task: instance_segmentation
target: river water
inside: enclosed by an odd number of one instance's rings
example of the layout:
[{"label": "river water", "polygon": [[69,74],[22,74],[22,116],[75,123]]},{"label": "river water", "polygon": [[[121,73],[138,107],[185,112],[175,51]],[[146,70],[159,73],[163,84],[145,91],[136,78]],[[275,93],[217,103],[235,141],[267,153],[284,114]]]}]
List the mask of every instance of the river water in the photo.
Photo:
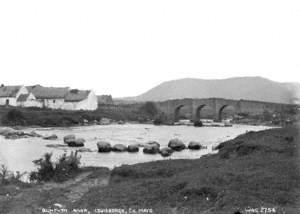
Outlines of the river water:
[{"label": "river water", "polygon": [[[234,125],[231,127],[202,127],[198,128],[191,126],[159,126],[139,124],[127,124],[123,125],[90,126],[66,128],[32,128],[24,129],[25,132],[35,131],[39,134],[46,135],[57,134],[58,140],[44,140],[40,138],[26,138],[14,140],[7,140],[0,136],[0,164],[4,164],[11,171],[29,172],[36,169],[32,161],[40,158],[45,152],[53,152],[53,159],[64,153],[68,153],[77,149],[75,148],[64,147],[54,148],[46,147],[50,144],[63,144],[63,136],[70,134],[74,134],[78,137],[86,139],[85,146],[93,151],[91,152],[81,152],[81,166],[102,166],[111,168],[125,164],[130,164],[167,159],[189,159],[198,158],[203,155],[212,152],[212,146],[216,145],[224,141],[235,137],[248,131],[257,131],[269,128],[262,126]],[[173,153],[171,157],[164,158],[159,155],[151,155],[143,154],[142,150],[137,153],[117,153],[113,152],[109,153],[98,153],[96,145],[97,141],[104,140],[109,142],[113,145],[119,143],[126,145],[137,143],[145,143],[150,140],[154,140],[158,142],[163,146],[167,146],[168,141],[173,138],[178,138],[187,144],[192,140],[201,142],[202,145],[206,145],[209,148],[198,151],[193,151],[187,150]]]}]

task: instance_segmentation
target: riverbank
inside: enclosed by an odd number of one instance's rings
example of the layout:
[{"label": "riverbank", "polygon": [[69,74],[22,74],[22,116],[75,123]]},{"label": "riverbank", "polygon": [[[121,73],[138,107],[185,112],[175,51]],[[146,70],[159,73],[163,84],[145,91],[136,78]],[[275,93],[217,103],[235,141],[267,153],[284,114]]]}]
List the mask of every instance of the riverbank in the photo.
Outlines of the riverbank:
[{"label": "riverbank", "polygon": [[0,125],[14,127],[18,126],[25,127],[33,126],[42,127],[65,127],[76,126],[100,124],[107,124],[111,121],[123,123],[125,121],[132,121],[145,122],[149,119],[149,115],[141,109],[141,105],[103,105],[98,107],[98,109],[94,111],[71,111],[55,109],[37,108],[32,108],[10,107],[0,106]]},{"label": "riverbank", "polygon": [[11,211],[11,213],[29,213],[33,210],[39,214],[42,208],[66,208],[70,211],[74,208],[82,209],[87,208],[91,211],[97,208],[152,209],[154,213],[232,213],[237,210],[246,214],[245,210],[267,208],[274,210],[278,213],[299,213],[300,185],[299,160],[299,131],[297,127],[285,127],[287,128],[274,129],[256,132],[250,132],[219,145],[219,153],[192,160],[166,160],[118,167],[110,171],[104,168],[86,168],[75,178],[61,184],[44,184],[24,186],[20,185],[2,186],[0,193],[0,210]]}]

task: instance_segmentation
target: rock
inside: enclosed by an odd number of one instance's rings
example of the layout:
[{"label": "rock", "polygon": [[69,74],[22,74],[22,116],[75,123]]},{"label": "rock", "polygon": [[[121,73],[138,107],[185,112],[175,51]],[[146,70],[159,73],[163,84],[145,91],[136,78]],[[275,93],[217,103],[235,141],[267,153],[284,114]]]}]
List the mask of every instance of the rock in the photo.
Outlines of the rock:
[{"label": "rock", "polygon": [[158,148],[160,147],[160,144],[158,142],[154,141],[150,141],[146,143],[146,145],[155,146]]},{"label": "rock", "polygon": [[112,147],[112,151],[119,152],[123,152],[127,151],[127,147],[125,145],[121,144],[117,144]]},{"label": "rock", "polygon": [[39,134],[34,131],[31,131],[28,135],[32,137],[41,137],[43,136]]},{"label": "rock", "polygon": [[188,146],[189,149],[194,150],[199,150],[204,148],[204,146],[202,146],[199,142],[193,141],[191,141]]},{"label": "rock", "polygon": [[168,144],[168,148],[169,147],[175,151],[180,151],[186,148],[185,144],[180,140],[176,138],[175,139],[171,139]]},{"label": "rock", "polygon": [[195,121],[194,124],[195,127],[202,127],[203,125],[204,124],[200,121]]},{"label": "rock", "polygon": [[68,135],[63,138],[64,142],[64,143],[68,144],[70,142],[74,142],[76,138],[74,134],[70,134],[72,135]]},{"label": "rock", "polygon": [[6,136],[7,134],[11,134],[16,132],[17,131],[13,129],[8,127],[1,127],[0,130],[0,135]]},{"label": "rock", "polygon": [[102,118],[99,123],[101,124],[99,125],[107,125],[111,124],[111,120],[108,118]]},{"label": "rock", "polygon": [[166,157],[170,156],[173,152],[173,150],[172,149],[168,147],[163,147],[165,148],[161,148],[159,152],[161,155],[161,156]]},{"label": "rock", "polygon": [[34,131],[33,131],[29,133],[25,133],[27,132],[19,131],[11,128],[7,128],[5,127],[0,129],[0,135],[2,135],[7,139],[16,139],[32,137],[42,137],[42,136],[38,134]]},{"label": "rock", "polygon": [[110,152],[112,150],[111,145],[111,144],[105,141],[100,141],[97,143],[98,151],[99,152]]},{"label": "rock", "polygon": [[118,121],[117,123],[122,125],[126,123],[122,120]]},{"label": "rock", "polygon": [[81,148],[76,151],[80,152],[93,152],[91,149],[87,148]]},{"label": "rock", "polygon": [[[14,133],[10,133],[10,134],[5,135],[5,139],[15,140],[16,139],[20,139],[21,138],[18,134]],[[25,136],[22,137],[25,138]]]},{"label": "rock", "polygon": [[127,150],[129,152],[138,152],[139,150],[139,145],[135,144],[131,144],[133,145],[128,145]]},{"label": "rock", "polygon": [[159,151],[159,147],[156,146],[158,145],[152,145],[146,144],[144,147],[143,152],[146,154],[157,154]]},{"label": "rock", "polygon": [[43,137],[44,140],[54,140],[58,139],[58,136],[54,134],[51,134],[53,135]]},{"label": "rock", "polygon": [[47,144],[46,147],[53,148],[67,147],[67,145],[65,144]]},{"label": "rock", "polygon": [[16,131],[12,132],[7,132],[5,136],[5,139],[17,139],[24,138],[33,137],[28,133],[26,133],[22,131]]},{"label": "rock", "polygon": [[81,138],[80,138],[70,141],[67,143],[69,147],[83,147],[84,145],[85,140]]}]

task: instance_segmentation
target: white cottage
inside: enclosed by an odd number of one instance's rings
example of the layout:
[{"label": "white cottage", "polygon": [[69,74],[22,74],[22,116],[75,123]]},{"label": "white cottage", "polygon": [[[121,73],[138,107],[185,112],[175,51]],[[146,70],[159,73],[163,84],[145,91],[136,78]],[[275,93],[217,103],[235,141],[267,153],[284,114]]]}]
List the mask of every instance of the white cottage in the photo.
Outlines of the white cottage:
[{"label": "white cottage", "polygon": [[69,90],[69,88],[67,87],[44,87],[40,85],[37,85],[33,86],[29,86],[27,87],[28,91],[32,93],[35,96],[36,100],[40,103],[41,107],[49,108],[54,109],[62,109],[64,104],[65,97],[67,94]]},{"label": "white cottage", "polygon": [[38,85],[34,85],[36,86],[31,86],[27,87],[28,91],[32,93],[41,106],[42,107],[54,109],[77,110],[96,110],[98,106],[98,102],[97,97],[93,91],[87,90],[81,90],[73,89],[71,90],[67,87],[45,87]]},{"label": "white cottage", "polygon": [[98,106],[98,101],[97,97],[93,91],[89,90],[81,90],[73,89],[69,91],[65,97],[65,101],[63,107],[63,109],[70,110],[96,110]]},{"label": "white cottage", "polygon": [[0,105],[15,106],[17,106],[18,105],[17,100],[18,99],[20,95],[24,94],[28,94],[28,91],[26,87],[24,86],[0,86]]},{"label": "white cottage", "polygon": [[29,94],[22,94],[18,97],[17,102],[17,106],[24,107],[37,107],[41,108],[42,107],[42,103],[36,100],[35,96],[31,93],[27,93]]}]

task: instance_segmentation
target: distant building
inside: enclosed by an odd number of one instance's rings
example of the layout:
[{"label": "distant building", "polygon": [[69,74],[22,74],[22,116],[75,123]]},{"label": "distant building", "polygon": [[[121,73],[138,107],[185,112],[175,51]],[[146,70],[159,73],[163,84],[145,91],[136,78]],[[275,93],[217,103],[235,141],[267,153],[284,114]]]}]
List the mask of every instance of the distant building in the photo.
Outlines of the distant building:
[{"label": "distant building", "polygon": [[41,108],[42,107],[42,103],[37,100],[35,96],[31,93],[27,93],[29,94],[21,94],[17,99],[17,106],[24,107],[37,107]]},{"label": "distant building", "polygon": [[69,91],[68,92],[65,97],[65,101],[63,105],[63,109],[70,110],[96,110],[98,106],[98,102],[97,97],[93,91],[89,90],[81,90],[73,89]]},{"label": "distant building", "polygon": [[96,110],[98,106],[98,102],[97,97],[93,91],[89,90],[81,90],[73,89],[71,90],[67,87],[44,87],[39,85],[25,87],[23,86],[4,86],[0,87],[0,105],[7,105],[25,107],[34,107],[55,109],[76,110]]},{"label": "distant building", "polygon": [[17,99],[18,99],[20,95],[24,94],[28,94],[28,91],[25,86],[3,86],[3,84],[0,88],[0,105],[4,105],[17,106]]},{"label": "distant building", "polygon": [[58,109],[62,109],[63,107],[64,101],[69,89],[68,87],[44,87],[40,85],[35,85],[33,86],[29,86],[27,87],[28,91],[32,93],[41,104],[44,108]]}]

